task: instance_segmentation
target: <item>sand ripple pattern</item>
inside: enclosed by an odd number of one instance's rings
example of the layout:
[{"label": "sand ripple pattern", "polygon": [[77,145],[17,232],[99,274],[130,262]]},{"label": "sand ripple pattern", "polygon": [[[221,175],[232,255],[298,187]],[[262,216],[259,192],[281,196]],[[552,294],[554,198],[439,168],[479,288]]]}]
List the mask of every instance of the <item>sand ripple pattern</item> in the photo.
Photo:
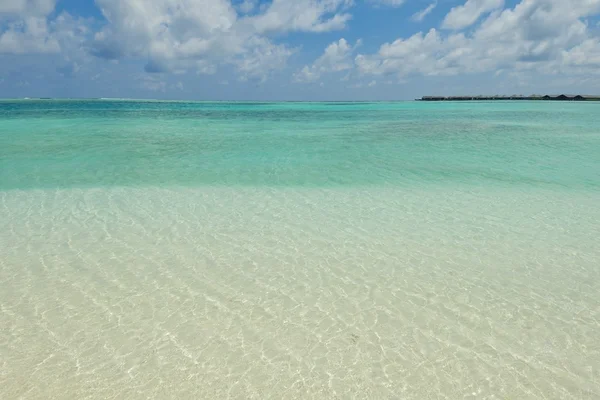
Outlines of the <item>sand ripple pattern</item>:
[{"label": "sand ripple pattern", "polygon": [[294,189],[208,188],[194,189],[113,188],[15,191],[0,192],[0,399],[566,399],[600,399],[600,213],[598,194],[543,191],[507,192],[422,189]]}]

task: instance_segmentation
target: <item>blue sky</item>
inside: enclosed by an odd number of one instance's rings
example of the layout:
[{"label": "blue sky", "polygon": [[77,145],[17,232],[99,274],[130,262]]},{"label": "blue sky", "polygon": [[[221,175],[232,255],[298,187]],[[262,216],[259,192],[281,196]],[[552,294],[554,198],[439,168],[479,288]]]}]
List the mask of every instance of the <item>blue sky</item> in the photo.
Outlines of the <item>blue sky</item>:
[{"label": "blue sky", "polygon": [[430,94],[600,93],[600,0],[0,0],[0,97],[94,97],[239,100],[383,100],[410,99]]}]

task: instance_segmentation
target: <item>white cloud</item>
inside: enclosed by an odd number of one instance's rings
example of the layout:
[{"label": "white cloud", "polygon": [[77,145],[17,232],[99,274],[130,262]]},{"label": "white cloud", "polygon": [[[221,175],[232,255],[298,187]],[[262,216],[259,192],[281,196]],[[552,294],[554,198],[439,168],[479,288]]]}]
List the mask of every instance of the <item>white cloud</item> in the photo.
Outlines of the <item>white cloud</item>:
[{"label": "white cloud", "polygon": [[27,16],[46,16],[54,10],[57,0],[2,0],[0,3],[0,18],[14,16],[20,17]]},{"label": "white cloud", "polygon": [[351,15],[343,11],[352,4],[352,0],[274,0],[264,13],[254,17],[250,17],[249,21],[257,33],[274,32],[303,31],[308,32],[326,32],[345,28],[347,22],[351,19]]},{"label": "white cloud", "polygon": [[294,74],[294,80],[297,82],[313,82],[319,79],[323,73],[338,72],[353,68],[353,64],[351,56],[356,49],[362,43],[359,39],[353,47],[343,38],[328,45],[323,54],[310,66],[304,66],[301,70]]},{"label": "white cloud", "polygon": [[27,17],[27,18],[10,23],[7,30],[0,35],[0,53],[22,54],[33,53],[60,53],[60,46],[57,40],[49,31],[46,18],[42,17]]},{"label": "white cloud", "polygon": [[5,53],[18,55],[25,54],[47,54],[70,53],[70,55],[65,55],[65,59],[73,56],[84,42],[89,31],[84,20],[73,17],[65,12],[50,19],[49,15],[53,13],[57,0],[0,0],[0,54]]},{"label": "white cloud", "polygon": [[364,75],[395,75],[399,77],[410,75],[452,75],[481,72],[493,72],[499,69],[555,74],[560,72],[571,73],[584,73],[600,65],[600,40],[588,29],[585,19],[600,12],[600,0],[582,0],[576,3],[559,0],[523,0],[513,8],[490,14],[471,34],[455,33],[445,35],[433,28],[426,34],[418,33],[410,37],[383,44],[377,53],[370,55],[358,55],[355,60],[358,70]]},{"label": "white cloud", "polygon": [[600,39],[596,38],[590,38],[568,50],[563,50],[554,66],[557,72],[560,72],[573,75],[581,75],[585,76],[598,75],[600,74]]},{"label": "white cloud", "polygon": [[406,0],[369,0],[371,3],[393,7],[399,7],[403,5],[405,1]]},{"label": "white cloud", "polygon": [[431,29],[427,34],[419,33],[412,36],[407,39],[399,39],[391,43],[387,43],[381,46],[378,53],[372,56],[358,55],[355,60],[360,72],[365,74],[382,75],[395,74],[399,76],[404,76],[412,74],[434,75],[445,74],[449,75],[458,72],[455,64],[464,57],[469,57],[468,40],[463,34],[457,34],[444,39],[438,31]]},{"label": "white cloud", "polygon": [[501,8],[504,4],[504,0],[467,0],[464,5],[455,7],[447,14],[443,22],[442,27],[449,29],[462,29],[472,25],[483,15],[493,10]]},{"label": "white cloud", "polygon": [[109,22],[104,29],[95,35],[94,53],[102,58],[115,59],[126,57],[147,57],[158,64],[171,60],[200,58],[208,53],[218,51],[224,46],[228,47],[238,45],[232,40],[228,40],[231,30],[237,18],[236,12],[227,0],[154,0],[150,1],[140,0],[95,0]]},{"label": "white cloud", "polygon": [[424,9],[416,13],[411,16],[411,20],[415,21],[416,22],[422,22],[428,14],[429,15],[437,6],[437,2],[434,2]]},{"label": "white cloud", "polygon": [[295,73],[293,77],[295,82],[313,82],[319,79],[320,77],[320,73],[308,66],[304,66],[301,70],[296,73]]},{"label": "white cloud", "polygon": [[66,13],[63,13],[51,21],[44,17],[26,17],[22,19],[18,19],[8,24],[6,30],[0,34],[0,53],[19,54],[55,54],[62,53],[67,58],[80,51],[89,31],[84,20],[77,19]]},{"label": "white cloud", "polygon": [[109,59],[136,58],[147,59],[146,72],[182,71],[196,68],[201,73],[212,73],[222,64],[234,65],[240,73],[240,80],[254,79],[263,80],[273,71],[286,65],[287,59],[295,50],[274,42],[269,36],[292,31],[321,32],[344,28],[351,15],[343,11],[351,4],[351,0],[274,0],[269,6],[260,8],[258,13],[251,15],[244,14],[256,9],[256,0],[247,0],[238,5],[242,16],[228,0],[95,0],[109,23],[101,31],[96,33],[92,53],[99,57]]},{"label": "white cloud", "polygon": [[294,50],[288,48],[284,45],[275,45],[268,40],[263,38],[254,37],[250,42],[250,50],[244,52],[233,61],[241,74],[240,79],[244,81],[250,79],[257,79],[262,82],[266,80],[270,73],[275,70],[282,69],[286,64],[287,60]]},{"label": "white cloud", "polygon": [[[65,13],[56,14],[57,0],[0,0],[0,54],[20,55],[25,54],[52,54],[55,61],[51,68],[66,77],[75,74],[96,73],[88,64],[89,54],[117,63],[126,59],[145,63],[145,71],[154,73],[169,72],[178,74],[190,71],[205,75],[220,73],[213,78],[218,82],[240,80],[263,81],[286,66],[291,56],[299,50],[285,43],[289,33],[315,34],[349,28],[352,0],[273,0],[268,2],[255,0],[94,0],[105,17],[105,21],[84,20]],[[396,82],[412,75],[432,76],[504,71],[497,79],[522,79],[531,74],[576,77],[600,75],[600,40],[595,18],[600,12],[600,0],[520,0],[504,10],[504,0],[463,0],[449,11],[439,29],[430,29],[381,44],[375,52],[356,55],[359,42],[352,44],[344,39],[332,42],[315,61],[294,70],[293,80],[299,82],[326,82],[326,75],[336,73],[350,84],[360,82],[361,87],[368,87],[370,82],[381,85],[389,80]],[[435,0],[421,1],[423,9],[411,16],[413,21],[421,22],[438,6]],[[133,83],[158,92],[173,88],[159,80],[139,80]],[[368,0],[383,6],[399,6],[410,2],[398,0]],[[221,71],[234,68],[237,77],[223,76]]]},{"label": "white cloud", "polygon": [[237,6],[238,10],[242,13],[246,14],[251,12],[256,8],[258,1],[259,0],[244,0],[242,3]]},{"label": "white cloud", "polygon": [[55,8],[56,0],[4,0],[0,2],[0,53],[20,54],[35,53],[58,53],[61,47],[55,37],[53,37],[48,25],[47,17]]}]

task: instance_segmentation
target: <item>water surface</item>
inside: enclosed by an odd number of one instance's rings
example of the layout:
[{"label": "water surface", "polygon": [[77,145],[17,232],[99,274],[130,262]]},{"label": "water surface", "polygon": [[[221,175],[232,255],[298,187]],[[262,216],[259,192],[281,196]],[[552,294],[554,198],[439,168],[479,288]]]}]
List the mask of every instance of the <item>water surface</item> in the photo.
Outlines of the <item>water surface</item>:
[{"label": "water surface", "polygon": [[600,115],[598,104],[515,102],[464,103],[210,103],[112,101],[0,101],[0,109],[0,329],[0,399],[127,398],[345,398],[402,399],[448,398],[531,399],[594,399],[600,397],[600,178]]}]

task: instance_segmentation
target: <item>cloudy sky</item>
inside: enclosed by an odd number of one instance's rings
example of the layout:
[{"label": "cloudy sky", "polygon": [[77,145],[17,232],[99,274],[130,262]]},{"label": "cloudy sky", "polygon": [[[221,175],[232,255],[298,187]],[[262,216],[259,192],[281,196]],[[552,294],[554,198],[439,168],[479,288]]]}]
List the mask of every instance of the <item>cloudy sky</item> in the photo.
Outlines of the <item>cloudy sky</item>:
[{"label": "cloudy sky", "polygon": [[242,100],[366,100],[410,99],[430,94],[600,93],[600,0],[0,0],[0,97],[95,97]]}]

